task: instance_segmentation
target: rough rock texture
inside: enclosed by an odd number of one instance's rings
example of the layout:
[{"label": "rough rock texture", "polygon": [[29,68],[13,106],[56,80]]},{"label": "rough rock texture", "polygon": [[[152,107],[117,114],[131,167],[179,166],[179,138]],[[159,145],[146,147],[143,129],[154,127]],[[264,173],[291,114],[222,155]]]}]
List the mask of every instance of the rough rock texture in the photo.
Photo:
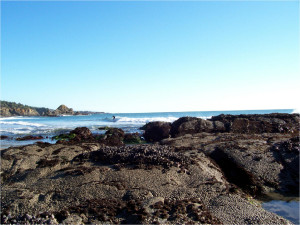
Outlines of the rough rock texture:
[{"label": "rough rock texture", "polygon": [[0,117],[22,116],[51,116],[72,115],[86,115],[100,113],[104,113],[102,112],[78,111],[72,111],[74,110],[64,105],[61,105],[55,110],[43,107],[34,107],[25,105],[18,103],[18,104],[14,102],[0,101],[1,106],[0,109]]},{"label": "rough rock texture", "polygon": [[170,123],[158,122],[151,122],[140,128],[145,130],[144,136],[146,140],[152,142],[159,141],[170,136],[173,137],[179,137],[188,134],[194,134],[203,132],[210,133],[223,133],[225,132],[230,133],[251,134],[274,133],[289,133],[298,134],[300,129],[300,118],[299,114],[273,113],[274,114],[255,115],[221,115],[213,117],[209,120],[193,117],[182,117],[172,123],[170,131],[168,128]]},{"label": "rough rock texture", "polygon": [[171,123],[165,122],[149,122],[151,123],[147,123],[143,128],[145,130],[144,137],[146,141],[153,142],[159,141],[161,140],[169,137],[169,135],[171,127]]},{"label": "rough rock texture", "polygon": [[139,144],[143,142],[142,138],[141,140],[141,136],[140,134],[136,132],[137,133],[126,133],[124,134],[124,138],[123,142],[126,144]]},{"label": "rough rock texture", "polygon": [[175,152],[173,147],[156,145],[138,145],[122,147],[104,147],[97,143],[82,143],[74,145],[66,145],[58,144],[52,145],[40,144],[6,149],[1,151],[1,198],[2,208],[1,223],[70,223],[86,223],[90,224],[111,223],[151,224],[156,223],[172,224],[181,223],[217,223],[244,224],[252,221],[267,224],[281,224],[289,222],[274,214],[266,211],[248,199],[243,192],[227,181],[219,167],[202,152],[192,148],[187,149],[183,152]]},{"label": "rough rock texture", "polygon": [[35,109],[27,108],[13,108],[1,107],[0,110],[0,115],[4,117],[15,116],[39,116],[39,114]]},{"label": "rough rock texture", "polygon": [[75,114],[74,113],[73,109],[72,108],[68,108],[68,107],[64,105],[60,105],[56,110],[58,114],[71,115]]},{"label": "rough rock texture", "polygon": [[225,131],[224,125],[220,122],[215,123],[211,121],[198,118],[194,117],[182,117],[172,123],[170,133],[172,137],[176,137],[181,136],[187,134],[192,134],[202,132],[220,132]]},{"label": "rough rock texture", "polygon": [[70,132],[70,134],[74,134],[76,135],[75,138],[79,141],[93,139],[93,135],[90,130],[86,127],[78,127],[76,128]]},{"label": "rough rock texture", "polygon": [[42,136],[38,136],[26,135],[28,136],[25,136],[21,137],[15,139],[18,141],[22,141],[31,140],[35,140],[44,139],[44,137]]},{"label": "rough rock texture", "polygon": [[229,181],[237,185],[247,192],[253,195],[258,195],[272,191],[279,191],[283,193],[290,193],[298,194],[299,186],[299,137],[294,137],[295,134],[265,134],[261,135],[255,134],[246,134],[224,133],[217,134],[205,133],[200,133],[192,135],[190,134],[176,138],[165,139],[161,141],[162,144],[172,146],[178,151],[184,151],[190,149],[198,149],[198,151],[203,152],[216,161],[216,162],[222,169],[225,175]]},{"label": "rough rock texture", "polygon": [[77,116],[76,112],[74,112],[72,108],[68,108],[68,107],[64,105],[60,105],[56,110],[51,110],[49,109],[43,112],[42,115],[45,116],[52,116],[69,115],[74,115],[76,114]]},{"label": "rough rock texture", "polygon": [[241,133],[299,133],[299,123],[300,121],[299,114],[275,113],[270,114],[266,114],[260,115],[262,114],[244,115],[225,115],[223,114],[218,116],[214,116],[209,120],[213,121],[217,121],[222,122],[225,126],[226,132]]},{"label": "rough rock texture", "polygon": [[109,146],[120,146],[124,145],[124,142],[123,142],[125,134],[123,130],[118,128],[111,128],[106,131],[105,135],[101,136],[101,139],[100,137],[99,142]]}]

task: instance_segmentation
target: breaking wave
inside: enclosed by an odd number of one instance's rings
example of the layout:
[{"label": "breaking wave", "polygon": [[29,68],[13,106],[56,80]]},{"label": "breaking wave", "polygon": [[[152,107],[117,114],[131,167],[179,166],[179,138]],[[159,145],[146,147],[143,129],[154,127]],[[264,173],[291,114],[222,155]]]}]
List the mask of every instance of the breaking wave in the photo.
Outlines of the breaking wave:
[{"label": "breaking wave", "polygon": [[4,121],[0,121],[0,124],[11,125],[21,125],[26,126],[39,127],[44,126],[43,124],[35,123],[31,123],[23,121],[14,121],[10,122]]},{"label": "breaking wave", "polygon": [[121,117],[116,117],[115,121],[116,120],[118,122],[135,123],[142,124],[150,122],[158,121],[171,122],[172,122],[178,119],[177,117],[154,117],[138,118]]}]

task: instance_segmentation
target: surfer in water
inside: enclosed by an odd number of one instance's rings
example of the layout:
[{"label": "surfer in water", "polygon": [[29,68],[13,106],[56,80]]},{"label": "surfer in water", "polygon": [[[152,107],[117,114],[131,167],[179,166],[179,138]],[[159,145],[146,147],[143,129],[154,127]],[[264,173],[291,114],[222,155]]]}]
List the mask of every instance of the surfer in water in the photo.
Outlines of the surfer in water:
[{"label": "surfer in water", "polygon": [[115,120],[115,116],[112,116],[113,120]]}]

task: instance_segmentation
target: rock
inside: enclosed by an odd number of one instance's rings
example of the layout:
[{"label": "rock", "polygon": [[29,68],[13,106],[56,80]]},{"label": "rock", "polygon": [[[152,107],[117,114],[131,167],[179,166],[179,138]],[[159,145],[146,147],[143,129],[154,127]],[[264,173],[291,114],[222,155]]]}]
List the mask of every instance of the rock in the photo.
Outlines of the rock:
[{"label": "rock", "polygon": [[68,107],[64,105],[61,105],[55,110],[43,107],[34,107],[21,104],[18,104],[14,102],[0,101],[1,102],[0,113],[0,117],[21,116],[45,116],[54,117],[64,115],[86,115],[102,113],[104,112],[77,111],[73,111],[73,109]]},{"label": "rock", "polygon": [[283,165],[283,169],[279,175],[281,180],[282,180],[279,184],[281,189],[288,193],[294,193],[299,194],[299,154],[300,150],[299,143],[299,136],[288,139],[288,140],[280,142],[279,142],[272,146],[271,150],[276,161]]},{"label": "rock", "polygon": [[171,127],[171,123],[165,122],[150,122],[145,125],[143,129],[145,129],[145,131],[144,136],[146,141],[153,142],[159,141],[161,140],[169,137],[169,135]]},{"label": "rock", "polygon": [[255,133],[259,134],[264,133],[299,133],[299,125],[300,119],[299,114],[275,113],[270,114],[262,114],[264,115],[259,114],[239,115],[224,115],[224,114],[217,116],[213,116],[209,121],[217,121],[222,122],[225,126],[226,132],[241,133]]},{"label": "rock", "polygon": [[75,214],[73,214],[69,216],[64,220],[63,219],[62,224],[68,224],[81,225],[82,223],[82,218],[79,216]]},{"label": "rock", "polygon": [[53,136],[52,139],[53,140],[57,140],[57,143],[64,144],[73,144],[81,142],[93,142],[95,138],[94,137],[90,130],[86,127],[78,127],[66,134],[61,134],[57,136]]},{"label": "rock", "polygon": [[4,135],[0,135],[0,140],[8,139],[8,136]]},{"label": "rock", "polygon": [[250,194],[255,196],[267,193],[271,191],[276,191],[285,194],[289,193],[298,194],[299,182],[299,137],[293,137],[294,133],[288,134],[272,133],[263,135],[255,134],[217,133],[219,134],[209,133],[199,133],[195,134],[189,134],[175,138],[161,140],[161,144],[168,145],[174,147],[176,151],[182,152],[191,149],[199,149],[213,159],[220,167],[229,181],[238,186]]},{"label": "rock", "polygon": [[15,139],[18,141],[22,141],[31,140],[37,140],[44,139],[44,137],[42,136],[37,136],[27,135],[29,136],[25,136],[21,137]]},{"label": "rock", "polygon": [[143,141],[140,136],[139,133],[126,133],[124,136],[124,143],[127,144],[139,144],[143,143]]},{"label": "rock", "polygon": [[105,126],[103,127],[99,127],[98,130],[107,130],[111,129],[111,127]]},{"label": "rock", "polygon": [[[195,141],[199,141],[199,148],[174,151],[175,147],[159,145],[137,145],[116,147],[102,146],[98,143],[79,143],[66,145],[56,144],[42,147],[38,145],[30,145],[6,149],[1,151],[1,216],[11,214],[11,218],[3,217],[9,223],[15,223],[24,224],[25,222],[19,219],[19,215],[32,214],[32,224],[43,224],[54,221],[53,213],[59,223],[80,223],[89,224],[93,223],[118,224],[153,224],[159,222],[165,224],[188,224],[203,223],[218,224],[222,223],[231,224],[242,224],[253,221],[265,224],[281,224],[289,222],[280,217],[252,204],[247,199],[241,190],[234,192],[230,191],[234,186],[227,181],[219,166],[202,152],[214,151],[214,144],[223,144],[230,140],[242,139],[247,141],[250,136],[240,136],[231,133],[229,138],[226,134],[199,133],[193,135],[189,134],[177,139],[186,140],[188,135]],[[157,198],[152,204],[148,204],[148,212],[144,204],[155,197]],[[200,143],[206,143],[203,147]],[[48,212],[42,214],[37,212]],[[157,201],[160,197],[162,201]]]},{"label": "rock", "polygon": [[93,136],[90,130],[86,127],[78,127],[76,128],[70,132],[70,134],[74,134],[76,135],[74,139],[76,139],[80,141],[80,140],[84,140],[93,139]]},{"label": "rock", "polygon": [[52,140],[63,141],[68,141],[74,139],[76,136],[76,134],[72,133],[73,134],[68,133],[70,134],[62,134],[55,136],[52,137]]},{"label": "rock", "polygon": [[63,114],[73,114],[74,113],[72,108],[68,108],[68,107],[64,105],[60,105],[57,109],[57,111],[61,112]]},{"label": "rock", "polygon": [[[194,117],[182,117],[172,123],[172,126],[170,132],[172,137],[176,137],[181,136],[187,134],[192,134],[202,132],[214,132],[214,126],[213,122]],[[222,124],[218,123],[218,127],[221,127],[221,125]]]},{"label": "rock", "polygon": [[122,129],[116,128],[110,128],[110,129],[106,131],[105,135],[103,135],[99,142],[109,146],[121,146],[125,144],[123,142],[124,138],[124,131]]}]

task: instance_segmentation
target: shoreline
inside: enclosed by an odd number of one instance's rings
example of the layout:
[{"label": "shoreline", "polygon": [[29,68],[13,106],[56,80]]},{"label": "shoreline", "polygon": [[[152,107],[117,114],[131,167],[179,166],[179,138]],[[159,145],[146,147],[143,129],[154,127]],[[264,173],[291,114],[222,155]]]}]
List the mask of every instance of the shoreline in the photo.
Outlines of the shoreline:
[{"label": "shoreline", "polygon": [[40,143],[1,150],[2,211],[3,209],[2,223],[28,222],[33,223],[76,223],[120,223],[151,224],[156,222],[163,223],[245,223],[290,224],[284,218],[263,209],[255,199],[271,192],[279,192],[283,194],[294,194],[299,197],[299,135],[299,115],[283,114],[263,115],[223,115],[212,117],[209,121],[193,117],[183,117],[171,123],[165,122],[149,122],[144,127],[144,138],[150,144],[140,144],[140,135],[128,134],[118,128],[106,128],[105,133],[100,135],[92,134],[88,128],[78,128],[58,137],[56,144]]}]

